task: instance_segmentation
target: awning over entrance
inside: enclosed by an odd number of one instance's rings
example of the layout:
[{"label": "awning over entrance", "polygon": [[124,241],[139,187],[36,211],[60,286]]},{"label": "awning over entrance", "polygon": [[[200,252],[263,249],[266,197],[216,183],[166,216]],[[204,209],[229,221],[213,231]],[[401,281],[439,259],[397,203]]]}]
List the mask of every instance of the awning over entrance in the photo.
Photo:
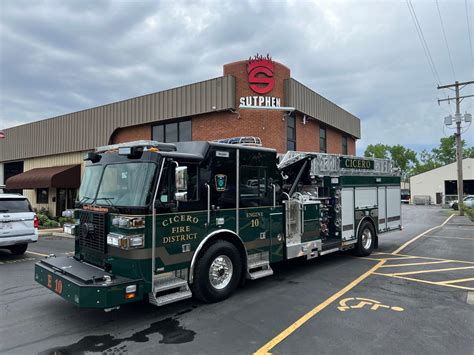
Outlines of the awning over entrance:
[{"label": "awning over entrance", "polygon": [[14,176],[10,178],[6,181],[6,189],[24,189],[47,188],[78,188],[80,185],[80,176],[81,172],[80,165],[69,165],[65,166],[60,166],[44,168],[36,168]]}]

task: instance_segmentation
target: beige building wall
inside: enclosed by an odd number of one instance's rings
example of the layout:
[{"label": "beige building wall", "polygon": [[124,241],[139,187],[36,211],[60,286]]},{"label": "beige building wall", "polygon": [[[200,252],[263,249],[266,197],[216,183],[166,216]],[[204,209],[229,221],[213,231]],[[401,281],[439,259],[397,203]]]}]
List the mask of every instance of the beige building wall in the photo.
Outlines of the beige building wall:
[{"label": "beige building wall", "polygon": [[[84,163],[83,159],[85,152],[74,152],[76,153],[71,153],[48,156],[24,160],[24,171],[28,171],[37,168],[42,168],[59,166],[79,164],[81,165],[81,178],[84,171]],[[56,210],[56,197],[57,193],[56,188],[49,188],[48,195],[48,204],[38,204],[36,200],[36,190],[32,189],[24,189],[23,193],[29,200],[33,208],[40,210],[42,208],[47,209],[52,216],[55,216]]]},{"label": "beige building wall", "polygon": [[[445,166],[425,172],[421,174],[413,176],[410,179],[411,196],[412,202],[415,196],[431,196],[431,203],[436,203],[436,193],[443,193],[443,201],[444,203],[445,193],[444,182],[447,180],[457,180],[457,163],[452,163]],[[470,158],[465,158],[463,161],[463,180],[474,180],[474,159]]]}]

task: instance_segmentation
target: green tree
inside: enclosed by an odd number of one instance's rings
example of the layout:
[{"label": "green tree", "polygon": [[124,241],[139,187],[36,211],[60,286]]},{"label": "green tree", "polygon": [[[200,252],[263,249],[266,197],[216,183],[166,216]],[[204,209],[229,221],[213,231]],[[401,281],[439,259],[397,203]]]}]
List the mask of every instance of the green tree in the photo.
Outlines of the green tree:
[{"label": "green tree", "polygon": [[[432,152],[434,155],[434,159],[442,165],[446,165],[452,163],[456,161],[456,142],[455,137],[453,134],[452,136],[444,137],[440,139],[440,144],[438,148],[433,148]],[[466,148],[466,142],[463,140],[461,140],[461,144],[463,149],[463,158],[470,158],[474,157],[474,147],[470,147]]]},{"label": "green tree", "polygon": [[388,146],[387,146],[383,144],[379,143],[374,145],[370,144],[367,147],[364,153],[365,158],[366,157],[371,157],[383,159],[387,159],[388,157]]},{"label": "green tree", "polygon": [[418,162],[417,162],[412,170],[410,175],[416,175],[436,168],[441,166],[443,165],[436,161],[434,155],[426,150],[423,150],[418,154],[419,156]]},{"label": "green tree", "polygon": [[400,168],[401,172],[402,178],[405,179],[409,176],[412,170],[418,163],[417,155],[415,151],[412,150],[401,145],[396,145],[392,146],[387,146],[387,150],[390,154],[390,159],[395,162],[396,165]]},{"label": "green tree", "polygon": [[401,172],[402,178],[406,179],[411,171],[418,163],[416,152],[408,148],[406,148],[401,145],[397,145],[391,146],[379,143],[374,145],[368,145],[364,153],[364,157],[371,157],[383,159],[390,159],[400,168]]}]

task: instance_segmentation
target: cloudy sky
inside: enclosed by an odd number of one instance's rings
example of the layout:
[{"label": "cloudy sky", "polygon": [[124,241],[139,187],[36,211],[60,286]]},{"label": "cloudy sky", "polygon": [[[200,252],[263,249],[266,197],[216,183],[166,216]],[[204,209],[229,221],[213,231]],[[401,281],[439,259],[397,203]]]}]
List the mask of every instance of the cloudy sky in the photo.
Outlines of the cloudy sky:
[{"label": "cloudy sky", "polygon": [[[443,126],[443,118],[455,110],[454,103],[439,106],[436,99],[454,95],[448,90],[437,90],[435,85],[474,79],[474,60],[469,38],[468,21],[474,41],[474,0],[439,0],[439,14],[435,0],[411,0],[434,63],[436,74],[430,69],[406,1],[263,1],[208,0],[200,1],[98,1],[86,0],[38,1],[0,0],[0,129],[166,89],[222,75],[222,64],[246,58],[257,53],[270,53],[274,59],[291,67],[293,77],[362,119],[362,138],[358,143],[359,154],[370,143],[403,144],[417,150],[434,147],[442,137],[453,132]],[[462,101],[461,110],[474,111],[473,98]],[[469,145],[474,145],[474,126],[464,134]],[[464,89],[463,94],[474,94],[474,84]],[[440,15],[445,29],[449,50],[444,39]]]}]

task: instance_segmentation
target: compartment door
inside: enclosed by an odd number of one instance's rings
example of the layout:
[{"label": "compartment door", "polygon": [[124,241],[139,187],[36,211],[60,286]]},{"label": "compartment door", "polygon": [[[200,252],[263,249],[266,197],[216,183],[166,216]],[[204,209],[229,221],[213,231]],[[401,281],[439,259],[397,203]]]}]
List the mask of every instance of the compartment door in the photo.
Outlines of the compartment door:
[{"label": "compartment door", "polygon": [[378,187],[378,214],[379,222],[378,227],[379,231],[384,231],[387,229],[386,198],[386,187],[384,186],[382,187]]},{"label": "compartment door", "polygon": [[387,186],[387,225],[388,229],[392,229],[399,228],[401,224],[401,202],[400,187],[396,186]]},{"label": "compartment door", "polygon": [[341,225],[342,233],[342,240],[345,241],[350,240],[355,238],[355,229],[354,220],[355,216],[354,205],[354,188],[343,188],[341,194],[342,216],[342,227]]}]

